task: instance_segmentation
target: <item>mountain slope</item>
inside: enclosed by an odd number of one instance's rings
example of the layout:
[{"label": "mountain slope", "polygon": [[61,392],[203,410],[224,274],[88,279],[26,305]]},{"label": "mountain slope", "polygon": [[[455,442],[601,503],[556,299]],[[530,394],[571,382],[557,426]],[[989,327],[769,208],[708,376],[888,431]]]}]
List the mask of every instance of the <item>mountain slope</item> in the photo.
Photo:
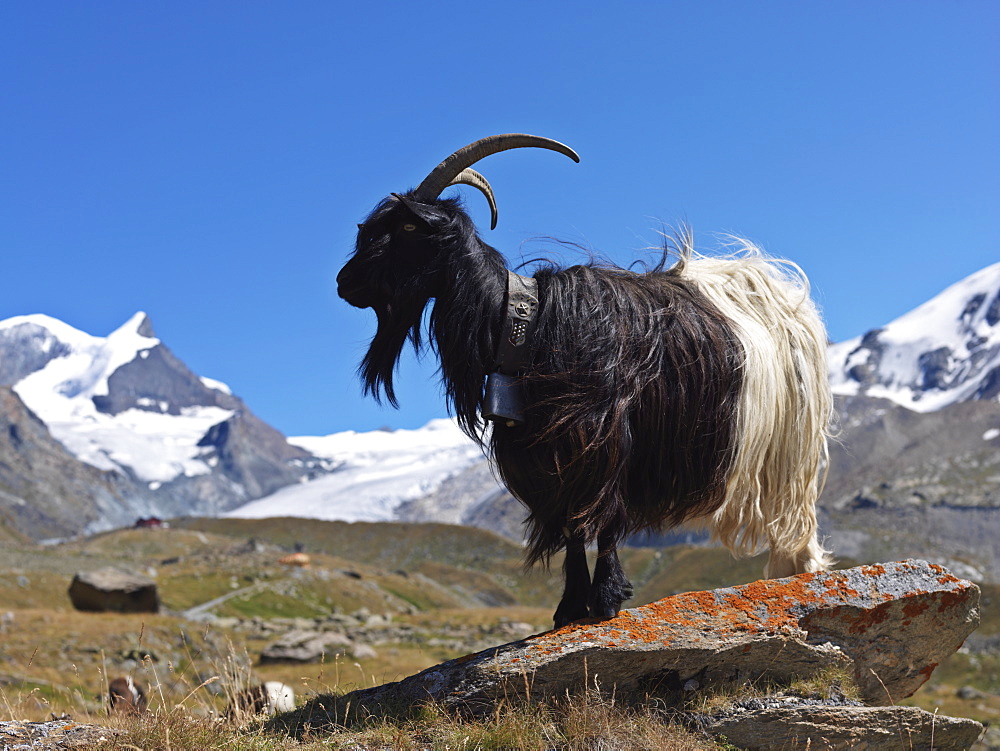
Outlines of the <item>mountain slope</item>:
[{"label": "mountain slope", "polygon": [[0,385],[0,517],[6,525],[33,540],[68,537],[99,526],[121,526],[129,524],[153,506],[150,495],[121,474],[101,470],[78,460],[53,438],[44,424],[23,402],[11,388]]},{"label": "mountain slope", "polygon": [[821,499],[821,530],[838,557],[883,560],[920,557],[948,566],[965,577],[981,581],[1000,581],[1000,434],[1000,403],[979,400],[955,403],[933,412],[915,412],[887,400],[858,396],[836,398],[843,429],[832,444],[829,477]]},{"label": "mountain slope", "polygon": [[831,346],[829,352],[831,383],[837,395],[862,395],[884,398],[918,412],[930,412],[954,403],[973,400],[996,400],[1000,394],[1000,262],[987,267],[948,288],[927,302],[883,327],[874,329],[859,337]]}]

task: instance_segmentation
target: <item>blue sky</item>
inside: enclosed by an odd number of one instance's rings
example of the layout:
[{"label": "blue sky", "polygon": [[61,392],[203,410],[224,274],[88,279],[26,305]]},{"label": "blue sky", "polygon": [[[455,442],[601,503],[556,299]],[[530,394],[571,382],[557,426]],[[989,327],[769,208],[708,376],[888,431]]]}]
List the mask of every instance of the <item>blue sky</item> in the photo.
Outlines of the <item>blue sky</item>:
[{"label": "blue sky", "polygon": [[148,312],[161,339],[197,373],[227,382],[264,419],[290,435],[416,426],[445,413],[432,360],[403,362],[399,412],[363,399],[354,373],[375,321],[337,299],[334,277],[352,247],[355,225],[387,193],[411,188],[450,151],[493,132],[530,132],[564,141],[582,155],[580,165],[548,151],[525,150],[493,156],[477,165],[495,188],[501,219],[490,233],[486,203],[472,190],[466,200],[486,239],[514,260],[555,251],[543,236],[581,243],[624,265],[641,256],[663,226],[688,221],[704,249],[716,247],[715,233],[737,233],[802,266],[811,279],[834,341],[849,338],[901,315],[951,283],[1000,258],[1000,2],[982,1],[834,2],[481,3],[187,2],[22,2],[0,3],[0,317],[44,312],[95,335],[106,335],[139,309]]}]

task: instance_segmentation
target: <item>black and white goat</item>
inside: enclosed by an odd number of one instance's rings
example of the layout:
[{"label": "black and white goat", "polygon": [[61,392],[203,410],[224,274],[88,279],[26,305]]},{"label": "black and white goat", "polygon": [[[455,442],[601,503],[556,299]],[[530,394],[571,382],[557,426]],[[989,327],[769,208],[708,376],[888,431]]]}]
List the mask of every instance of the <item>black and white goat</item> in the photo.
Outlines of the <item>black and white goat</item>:
[{"label": "black and white goat", "polygon": [[295,706],[294,690],[284,683],[277,681],[268,681],[243,690],[234,696],[228,708],[227,715],[237,719],[242,719],[262,714],[272,715],[293,710]]},{"label": "black and white goat", "polygon": [[[528,563],[543,561],[565,548],[565,590],[554,617],[556,627],[584,617],[613,617],[633,592],[618,559],[617,547],[628,534],[699,520],[736,555],[771,548],[765,576],[778,577],[827,568],[831,558],[818,542],[815,510],[827,449],[827,425],[832,402],[827,382],[825,330],[808,293],[808,283],[796,266],[768,259],[747,243],[741,253],[719,259],[695,255],[689,233],[679,238],[679,260],[642,273],[596,265],[537,268],[530,280],[508,271],[502,254],[482,241],[458,200],[438,197],[449,184],[473,185],[486,195],[496,224],[496,204],[489,183],[470,166],[488,155],[511,148],[541,147],[579,158],[564,144],[534,136],[511,134],[482,139],[448,157],[416,189],[384,198],[359,227],[355,252],[338,275],[338,294],[353,306],[374,308],[379,325],[359,369],[367,393],[396,405],[392,376],[405,343],[423,347],[422,316],[430,300],[429,336],[439,358],[445,394],[461,428],[486,447],[506,487],[528,508]],[[595,541],[599,551],[592,580],[584,550]]]},{"label": "black and white goat", "polygon": [[134,682],[131,676],[125,676],[112,679],[108,686],[108,714],[141,714],[146,711],[148,704],[146,696],[140,685]]}]

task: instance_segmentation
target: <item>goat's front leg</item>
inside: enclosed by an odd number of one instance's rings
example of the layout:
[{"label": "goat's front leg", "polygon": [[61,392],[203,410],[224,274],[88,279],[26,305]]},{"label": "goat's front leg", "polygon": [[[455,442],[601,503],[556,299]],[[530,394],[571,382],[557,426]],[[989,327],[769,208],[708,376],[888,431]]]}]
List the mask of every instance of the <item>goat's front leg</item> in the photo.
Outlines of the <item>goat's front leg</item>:
[{"label": "goat's front leg", "polygon": [[622,567],[617,552],[617,544],[613,533],[603,532],[598,535],[598,557],[594,571],[594,578],[589,600],[589,612],[593,618],[611,618],[617,615],[624,600],[630,599],[633,595],[633,586],[628,580]]},{"label": "goat's front leg", "polygon": [[589,616],[588,601],[591,588],[591,579],[586,557],[586,548],[583,534],[571,533],[566,538],[566,552],[564,566],[565,586],[563,595],[554,616],[555,629]]}]

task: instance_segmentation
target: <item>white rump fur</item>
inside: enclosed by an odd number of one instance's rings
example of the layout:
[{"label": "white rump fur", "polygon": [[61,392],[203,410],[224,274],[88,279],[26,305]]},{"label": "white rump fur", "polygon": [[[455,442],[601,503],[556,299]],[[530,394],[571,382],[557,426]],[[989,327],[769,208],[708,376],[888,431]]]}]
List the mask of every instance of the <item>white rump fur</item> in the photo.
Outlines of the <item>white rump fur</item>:
[{"label": "white rump fur", "polygon": [[696,284],[733,325],[745,355],[736,431],[736,452],[723,505],[705,522],[713,536],[737,556],[752,555],[767,545],[771,554],[764,573],[769,579],[830,568],[834,560],[817,540],[816,502],[823,485],[828,459],[827,438],[833,403],[826,364],[827,336],[818,311],[810,298],[807,278],[795,264],[766,257],[755,245],[737,239],[738,253],[722,258],[708,258],[692,252],[690,233],[683,233],[678,242],[681,247],[680,275]]},{"label": "white rump fur", "polygon": [[273,715],[277,713],[292,711],[295,707],[294,693],[292,688],[281,682],[275,681],[269,681],[262,684],[266,693],[267,705],[265,710],[268,715]]}]

